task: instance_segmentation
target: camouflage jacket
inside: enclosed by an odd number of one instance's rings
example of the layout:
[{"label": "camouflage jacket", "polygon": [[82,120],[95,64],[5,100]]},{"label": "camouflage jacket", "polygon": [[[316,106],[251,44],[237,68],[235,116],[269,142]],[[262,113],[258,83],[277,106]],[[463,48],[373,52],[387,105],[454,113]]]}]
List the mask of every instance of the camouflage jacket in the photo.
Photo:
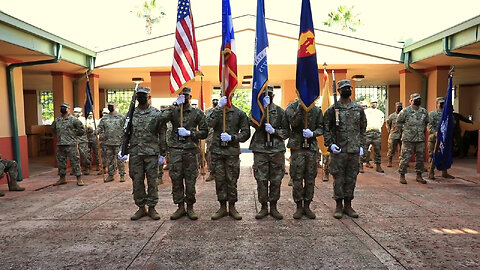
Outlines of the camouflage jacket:
[{"label": "camouflage jacket", "polygon": [[416,111],[412,106],[408,106],[400,112],[397,118],[397,126],[401,132],[402,136],[402,141],[413,142],[421,142],[425,141],[425,130],[428,123],[428,116],[427,112],[425,108],[420,107]]},{"label": "camouflage jacket", "polygon": [[348,104],[343,104],[339,101],[337,105],[339,110],[339,127],[336,126],[335,113],[335,109],[333,105],[326,110],[324,118],[325,122],[324,129],[324,144],[328,147],[328,151],[331,151],[330,146],[334,144],[341,148],[342,153],[359,153],[360,148],[365,144],[365,137],[367,122],[364,110],[356,102],[352,101]]},{"label": "camouflage jacket", "polygon": [[85,132],[77,137],[77,142],[80,143],[88,143],[88,140],[86,128],[86,119],[82,116],[81,116],[77,118],[82,124],[85,130]]},{"label": "camouflage jacket", "polygon": [[[291,130],[290,137],[288,142],[287,147],[291,149],[301,149],[302,144],[304,141],[303,133],[303,129],[305,129],[305,120],[304,115],[305,111],[301,106],[299,100],[289,104],[285,110],[286,114]],[[318,143],[316,137],[323,135],[323,117],[322,112],[320,107],[314,106],[308,113],[308,127],[313,133],[313,137],[308,139],[308,141],[310,144],[310,150],[318,151]]]},{"label": "camouflage jacket", "polygon": [[161,149],[160,138],[162,130],[162,124],[160,111],[150,105],[147,109],[143,110],[136,107],[133,114],[132,121],[132,131],[128,149],[128,153],[131,155],[138,155],[142,156],[151,155],[165,154],[165,149]]},{"label": "camouflage jacket", "polygon": [[[212,142],[213,134],[214,131],[212,127],[208,127],[208,135],[206,139],[207,147],[211,147],[210,146]],[[212,107],[208,109],[205,112],[206,117],[207,117],[212,113],[214,108]]]},{"label": "camouflage jacket", "polygon": [[437,109],[429,113],[428,118],[429,121],[427,127],[429,131],[430,134],[435,134],[433,133],[437,132],[439,124],[441,120],[443,111],[439,109]]},{"label": "camouflage jacket", "polygon": [[219,107],[214,108],[212,113],[208,115],[207,120],[208,126],[213,128],[214,130],[211,147],[209,149],[211,153],[226,155],[240,155],[240,142],[244,142],[248,140],[250,136],[250,129],[247,115],[243,111],[232,105],[231,109],[226,108],[226,132],[232,136],[232,141],[228,142],[228,146],[221,146],[221,142],[220,135],[223,131],[223,109]]},{"label": "camouflage jacket", "polygon": [[102,141],[102,145],[116,146],[120,146],[122,141],[121,141],[123,133],[123,129],[125,122],[125,116],[116,112],[105,114],[100,120],[100,122],[97,128],[97,131],[99,135],[100,140]]},{"label": "camouflage jacket", "polygon": [[273,147],[269,148],[266,148],[265,145],[267,137],[267,133],[265,130],[266,115],[261,123],[260,127],[255,124],[250,120],[250,125],[255,128],[255,132],[251,140],[249,148],[252,152],[269,153],[286,152],[285,144],[284,140],[288,138],[290,133],[290,129],[286,115],[284,110],[280,107],[274,104],[270,105],[269,114],[270,123],[275,130],[275,132],[270,135],[270,139],[273,143]]},{"label": "camouflage jacket", "polygon": [[191,132],[191,135],[187,137],[182,141],[179,140],[178,129],[180,126],[180,106],[171,106],[161,113],[162,119],[165,125],[167,122],[171,122],[172,126],[171,133],[169,134],[167,144],[169,148],[196,150],[198,150],[199,144],[199,140],[207,138],[208,132],[208,128],[206,122],[204,113],[200,109],[191,107],[193,106],[184,107],[183,112],[183,127]]},{"label": "camouflage jacket", "polygon": [[52,124],[51,127],[52,132],[57,135],[57,145],[76,145],[77,143],[78,136],[81,136],[85,134],[85,130],[83,125],[80,120],[75,117],[71,115],[69,115],[65,118],[61,116],[56,118]]},{"label": "camouflage jacket", "polygon": [[389,138],[392,139],[399,139],[401,138],[401,134],[397,126],[397,119],[398,115],[397,112],[393,112],[395,113],[390,114],[386,122],[388,133],[389,131]]},{"label": "camouflage jacket", "polygon": [[98,129],[98,125],[99,123],[97,119],[96,121],[95,119],[96,123],[94,123],[94,120],[92,119],[87,118],[86,123],[86,132],[88,140],[89,143],[96,142],[96,138],[95,125],[96,124]]}]

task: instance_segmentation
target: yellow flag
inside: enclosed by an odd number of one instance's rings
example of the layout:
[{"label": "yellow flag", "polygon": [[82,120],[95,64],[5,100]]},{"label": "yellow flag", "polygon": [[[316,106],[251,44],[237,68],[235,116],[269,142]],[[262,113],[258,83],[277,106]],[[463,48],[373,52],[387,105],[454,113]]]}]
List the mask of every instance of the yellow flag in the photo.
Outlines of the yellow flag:
[{"label": "yellow flag", "polygon": [[[332,105],[330,97],[333,95],[330,84],[328,74],[325,68],[324,67],[323,82],[324,82],[321,94],[322,98],[321,108],[322,110],[323,115],[327,109]],[[324,155],[329,155],[329,152],[327,151],[327,147],[324,146],[324,140],[323,136],[322,136],[317,137],[317,138],[321,152]]]}]

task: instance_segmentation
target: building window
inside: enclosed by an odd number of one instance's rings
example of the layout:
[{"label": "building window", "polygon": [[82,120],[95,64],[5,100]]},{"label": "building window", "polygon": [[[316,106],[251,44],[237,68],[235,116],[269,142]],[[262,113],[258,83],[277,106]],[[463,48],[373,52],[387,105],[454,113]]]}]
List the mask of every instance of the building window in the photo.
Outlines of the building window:
[{"label": "building window", "polygon": [[370,101],[374,99],[378,100],[377,108],[381,110],[381,111],[385,113],[386,112],[387,94],[387,86],[359,86],[355,87],[355,98],[357,103],[361,102],[362,101],[366,101],[369,105],[367,106],[370,106]]},{"label": "building window", "polygon": [[42,122],[43,125],[49,125],[53,122],[54,118],[54,111],[53,96],[53,92],[51,91],[40,91],[39,100],[40,98],[39,102],[41,106]]},{"label": "building window", "polygon": [[134,93],[134,89],[109,89],[111,90],[107,90],[107,98],[106,96],[107,103],[112,101],[115,102],[118,109],[121,114],[126,114],[128,111],[131,100]]}]

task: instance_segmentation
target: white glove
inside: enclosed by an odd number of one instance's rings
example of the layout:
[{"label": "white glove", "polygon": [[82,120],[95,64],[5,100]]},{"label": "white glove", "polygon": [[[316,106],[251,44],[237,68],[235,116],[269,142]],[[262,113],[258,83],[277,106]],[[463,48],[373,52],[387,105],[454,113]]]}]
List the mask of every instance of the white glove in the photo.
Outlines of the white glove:
[{"label": "white glove", "polygon": [[191,131],[188,130],[183,127],[179,127],[178,130],[178,134],[183,137],[186,137],[191,135]]},{"label": "white glove", "polygon": [[222,96],[218,103],[218,107],[222,108],[223,107],[226,105],[227,105],[228,100],[226,96]]},{"label": "white glove", "polygon": [[332,144],[330,147],[330,149],[331,149],[333,153],[337,154],[341,152],[341,150],[336,144]]},{"label": "white glove", "polygon": [[128,155],[123,155],[123,157],[120,150],[117,155],[118,159],[124,161],[126,161],[128,159]]},{"label": "white glove", "polygon": [[364,152],[363,147],[360,147],[359,151],[359,155],[362,156],[364,155]]},{"label": "white glove", "polygon": [[269,133],[270,134],[276,133],[275,132],[275,130],[270,123],[266,123],[265,126],[265,131]]},{"label": "white glove", "polygon": [[163,165],[165,161],[165,160],[164,156],[160,155],[159,155],[158,159],[158,163],[159,165]]},{"label": "white glove", "polygon": [[303,129],[303,137],[308,138],[309,138],[313,137],[313,133],[310,129],[306,128],[308,129]]},{"label": "white glove", "polygon": [[271,101],[269,96],[264,96],[263,101],[262,103],[264,107],[268,107],[266,106],[270,105]]},{"label": "white glove", "polygon": [[229,133],[223,132],[220,137],[221,137],[221,141],[224,142],[228,142],[232,140],[231,135],[227,134]]},{"label": "white glove", "polygon": [[177,99],[174,103],[174,104],[178,105],[186,103],[185,102],[185,95],[181,94],[183,95],[179,95]]}]

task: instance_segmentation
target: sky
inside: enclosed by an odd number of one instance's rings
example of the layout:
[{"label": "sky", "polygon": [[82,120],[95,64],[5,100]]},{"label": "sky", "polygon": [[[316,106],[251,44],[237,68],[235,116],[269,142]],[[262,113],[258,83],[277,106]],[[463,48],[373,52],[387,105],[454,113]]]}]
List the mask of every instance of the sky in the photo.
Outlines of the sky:
[{"label": "sky", "polygon": [[[157,36],[175,31],[177,0],[157,0],[167,14],[159,23],[154,25],[152,36],[146,35],[145,22],[130,12],[143,1],[139,0],[84,0],[80,1],[66,0],[0,0],[0,10],[10,15],[63,38],[88,48],[94,51],[99,51],[109,48]],[[458,0],[454,1],[436,0],[405,0],[401,1],[383,0],[355,0],[333,1],[311,0],[312,12],[315,27],[332,31],[337,30],[326,27],[321,23],[327,19],[327,14],[341,5],[353,6],[362,23],[357,32],[348,34],[372,40],[402,46],[398,41],[412,40],[417,41],[476,16],[480,15],[480,5],[477,0]],[[301,0],[265,0],[266,18],[273,18],[299,24]],[[221,20],[221,0],[191,0],[195,25],[198,26]],[[256,0],[230,0],[232,8],[233,17],[256,13]]]}]

